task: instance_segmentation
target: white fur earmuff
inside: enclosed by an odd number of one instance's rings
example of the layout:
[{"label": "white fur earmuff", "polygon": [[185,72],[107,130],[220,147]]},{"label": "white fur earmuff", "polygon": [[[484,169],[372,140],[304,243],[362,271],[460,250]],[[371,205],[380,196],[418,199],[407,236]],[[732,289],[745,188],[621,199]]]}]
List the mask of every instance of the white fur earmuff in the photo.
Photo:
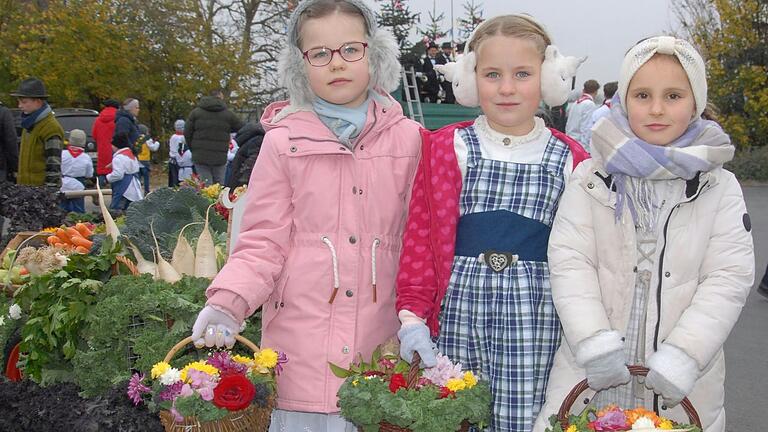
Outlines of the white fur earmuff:
[{"label": "white fur earmuff", "polygon": [[[585,61],[586,57],[577,58],[570,56],[566,57],[561,54],[555,45],[547,45],[545,52],[545,57],[542,64],[541,77],[541,88],[542,100],[549,106],[558,106],[564,104],[567,100],[572,80],[579,66]],[[470,50],[456,61],[443,65],[436,65],[435,70],[444,74],[447,80],[451,82],[454,94],[458,103],[464,106],[471,107],[479,107],[479,101],[476,76],[475,72],[477,60],[475,52]],[[480,24],[470,36],[466,43],[468,49],[476,33],[484,24]],[[524,17],[530,20],[529,16]]]}]

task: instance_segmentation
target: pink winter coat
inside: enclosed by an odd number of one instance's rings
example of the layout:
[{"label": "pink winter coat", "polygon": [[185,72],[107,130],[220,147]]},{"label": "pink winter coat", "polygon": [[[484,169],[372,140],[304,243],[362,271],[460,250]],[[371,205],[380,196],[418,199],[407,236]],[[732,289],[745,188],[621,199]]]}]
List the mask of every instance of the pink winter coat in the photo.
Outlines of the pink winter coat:
[{"label": "pink winter coat", "polygon": [[[226,308],[240,321],[262,305],[262,346],[285,352],[289,360],[278,380],[278,408],[288,410],[323,413],[338,412],[336,392],[343,381],[331,373],[328,362],[347,367],[359,352],[368,358],[376,346],[396,334],[399,324],[395,309],[395,280],[410,190],[420,151],[419,125],[404,117],[400,105],[389,97],[386,103],[371,102],[368,119],[353,152],[343,146],[313,112],[278,113],[289,106],[286,101],[270,104],[261,120],[266,132],[261,151],[251,175],[245,213],[236,245],[228,261],[207,290],[208,304]],[[335,286],[338,293],[330,304]]]},{"label": "pink winter coat", "polygon": [[[457,224],[459,217],[459,201],[462,188],[462,178],[454,147],[454,134],[456,130],[473,125],[473,120],[446,126],[434,132],[422,131],[422,156],[418,167],[409,208],[409,215],[397,282],[397,310],[407,310],[426,320],[432,335],[436,337],[439,332],[438,314],[449,283],[454,255]],[[578,142],[559,131],[550,129],[553,135],[568,146],[572,154],[574,168],[590,156]]]}]

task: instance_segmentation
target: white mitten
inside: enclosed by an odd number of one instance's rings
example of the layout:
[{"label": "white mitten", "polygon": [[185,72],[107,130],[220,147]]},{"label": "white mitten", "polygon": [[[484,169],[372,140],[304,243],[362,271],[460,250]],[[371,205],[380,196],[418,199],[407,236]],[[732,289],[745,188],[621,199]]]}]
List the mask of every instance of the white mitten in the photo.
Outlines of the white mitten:
[{"label": "white mitten", "polygon": [[418,352],[421,358],[421,367],[434,367],[437,362],[435,352],[435,346],[430,336],[429,328],[423,323],[415,324],[404,324],[398,332],[398,337],[400,340],[400,356],[411,364],[414,352]]},{"label": "white mitten", "polygon": [[212,306],[205,306],[199,314],[193,326],[192,337],[193,343],[199,348],[204,346],[209,347],[217,346],[231,348],[235,342],[235,336],[240,332],[240,326],[230,314],[223,311]]},{"label": "white mitten", "polygon": [[647,388],[662,396],[667,407],[673,407],[680,403],[693,389],[700,373],[697,362],[682,350],[672,345],[662,343],[657,351],[648,358],[647,365],[650,370],[645,380],[645,384]]},{"label": "white mitten", "polygon": [[546,47],[544,60],[542,64],[541,75],[541,88],[542,100],[550,107],[562,105],[567,101],[570,91],[573,77],[575,77],[578,67],[585,61],[587,57],[578,58],[570,56],[566,57],[561,54],[556,46],[550,45]]},{"label": "white mitten", "polygon": [[627,383],[632,379],[625,362],[625,355],[620,334],[615,331],[603,331],[579,343],[576,352],[576,360],[585,370],[587,380],[590,388],[597,391]]}]

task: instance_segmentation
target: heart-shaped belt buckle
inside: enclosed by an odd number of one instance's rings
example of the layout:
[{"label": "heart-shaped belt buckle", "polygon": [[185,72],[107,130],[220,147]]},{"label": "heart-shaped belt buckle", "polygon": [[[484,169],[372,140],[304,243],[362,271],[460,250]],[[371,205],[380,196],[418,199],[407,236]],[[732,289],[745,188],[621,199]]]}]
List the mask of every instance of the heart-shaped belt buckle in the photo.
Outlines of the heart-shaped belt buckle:
[{"label": "heart-shaped belt buckle", "polygon": [[479,259],[487,265],[494,271],[498,273],[502,272],[508,267],[514,264],[518,261],[518,256],[507,252],[501,252],[490,250],[485,252],[480,255]]}]

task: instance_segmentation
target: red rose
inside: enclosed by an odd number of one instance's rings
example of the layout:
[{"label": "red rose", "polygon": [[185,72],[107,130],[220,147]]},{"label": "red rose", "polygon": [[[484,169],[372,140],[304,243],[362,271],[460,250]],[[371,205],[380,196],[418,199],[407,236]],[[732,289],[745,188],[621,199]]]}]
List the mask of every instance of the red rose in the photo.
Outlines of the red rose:
[{"label": "red rose", "polygon": [[237,411],[248,407],[255,395],[255,387],[252,382],[243,375],[237,374],[223,376],[218,384],[214,389],[214,395],[213,402],[215,406],[232,411]]},{"label": "red rose", "polygon": [[442,399],[451,396],[453,396],[455,393],[448,388],[443,386],[444,387],[440,387],[439,399]]},{"label": "red rose", "polygon": [[389,385],[389,390],[393,393],[397,393],[398,389],[407,387],[406,381],[402,373],[397,373],[392,375]]}]

